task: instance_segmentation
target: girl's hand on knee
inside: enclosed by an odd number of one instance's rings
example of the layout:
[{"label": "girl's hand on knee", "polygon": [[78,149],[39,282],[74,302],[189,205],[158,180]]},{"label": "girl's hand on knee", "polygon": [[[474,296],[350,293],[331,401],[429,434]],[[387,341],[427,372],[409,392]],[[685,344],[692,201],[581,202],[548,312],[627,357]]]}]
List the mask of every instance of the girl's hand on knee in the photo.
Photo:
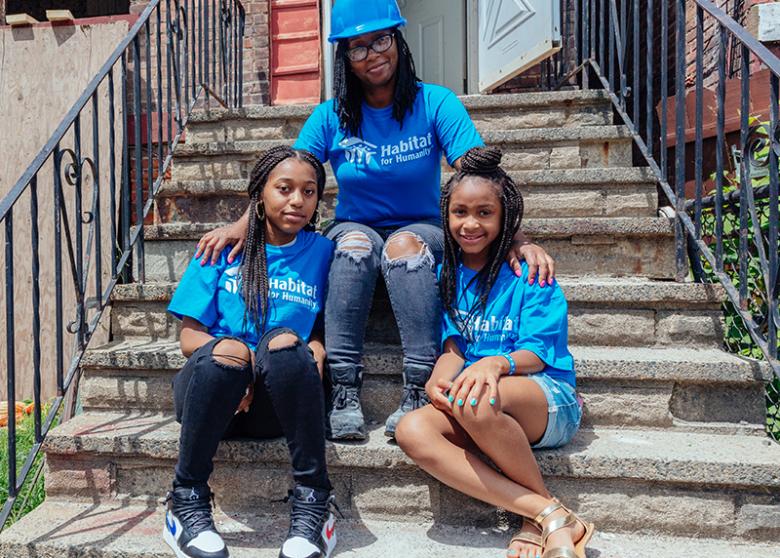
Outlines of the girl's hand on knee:
[{"label": "girl's hand on knee", "polygon": [[426,385],[426,392],[433,406],[439,410],[451,415],[452,413],[450,405],[450,402],[445,394],[451,387],[451,382],[440,378],[433,383],[429,382]]},{"label": "girl's hand on knee", "polygon": [[487,387],[488,400],[491,406],[496,406],[498,392],[497,388],[498,380],[502,374],[502,363],[496,359],[502,357],[485,357],[465,369],[458,378],[456,378],[450,391],[450,403],[454,406],[463,407],[467,406],[476,407],[482,399]]},{"label": "girl's hand on knee", "polygon": [[236,415],[242,412],[248,412],[249,409],[253,400],[254,392],[254,384],[250,383],[246,390],[245,395],[239,403],[237,410],[235,412]]}]

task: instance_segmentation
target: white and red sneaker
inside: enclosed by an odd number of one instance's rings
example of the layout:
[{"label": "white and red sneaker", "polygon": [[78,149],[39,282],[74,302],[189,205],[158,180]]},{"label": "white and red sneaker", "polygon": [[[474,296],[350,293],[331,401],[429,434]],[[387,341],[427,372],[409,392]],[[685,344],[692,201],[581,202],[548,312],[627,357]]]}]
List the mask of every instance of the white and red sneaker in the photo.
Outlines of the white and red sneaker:
[{"label": "white and red sneaker", "polygon": [[305,487],[299,485],[285,498],[292,501],[290,527],[285,541],[280,551],[279,558],[329,558],[336,545],[335,518],[332,508],[338,510],[334,498],[328,491]]}]

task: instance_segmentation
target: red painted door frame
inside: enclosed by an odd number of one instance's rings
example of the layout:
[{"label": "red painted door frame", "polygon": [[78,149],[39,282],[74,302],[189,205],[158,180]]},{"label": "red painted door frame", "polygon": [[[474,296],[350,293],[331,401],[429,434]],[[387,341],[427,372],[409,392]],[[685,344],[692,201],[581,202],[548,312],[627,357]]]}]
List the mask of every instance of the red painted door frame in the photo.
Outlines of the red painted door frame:
[{"label": "red painted door frame", "polygon": [[296,104],[319,103],[321,96],[321,44],[320,5],[319,0],[270,0],[270,78],[271,104]]}]

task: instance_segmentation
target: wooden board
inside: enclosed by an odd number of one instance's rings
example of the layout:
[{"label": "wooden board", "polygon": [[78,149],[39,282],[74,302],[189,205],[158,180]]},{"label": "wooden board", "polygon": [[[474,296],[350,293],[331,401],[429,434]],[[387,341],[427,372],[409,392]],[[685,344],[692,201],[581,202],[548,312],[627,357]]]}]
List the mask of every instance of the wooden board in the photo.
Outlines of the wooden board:
[{"label": "wooden board", "polygon": [[25,26],[34,24],[39,23],[37,20],[28,14],[23,13],[21,14],[7,14],[5,18],[7,24],[13,27],[20,26]]},{"label": "wooden board", "polygon": [[72,14],[69,10],[46,10],[46,16],[49,22],[59,22],[72,21],[74,18]]}]

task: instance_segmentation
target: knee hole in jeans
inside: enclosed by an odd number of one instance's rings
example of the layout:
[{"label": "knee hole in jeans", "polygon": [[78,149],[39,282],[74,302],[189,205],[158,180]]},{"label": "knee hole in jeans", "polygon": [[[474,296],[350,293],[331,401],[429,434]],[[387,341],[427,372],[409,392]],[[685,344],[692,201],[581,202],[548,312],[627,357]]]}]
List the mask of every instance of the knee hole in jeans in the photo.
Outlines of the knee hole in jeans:
[{"label": "knee hole in jeans", "polygon": [[275,351],[295,347],[300,341],[297,335],[290,333],[281,333],[275,336],[269,341],[268,346],[269,351]]},{"label": "knee hole in jeans", "polygon": [[433,267],[434,261],[433,255],[428,245],[417,235],[409,231],[400,231],[390,236],[384,247],[383,255],[385,261],[393,266],[405,264],[408,271],[419,269],[425,267]]},{"label": "knee hole in jeans", "polygon": [[251,355],[250,350],[243,342],[232,339],[223,339],[216,343],[212,350],[212,358],[218,363],[224,366],[240,369],[243,369],[251,363]]},{"label": "knee hole in jeans", "polygon": [[367,257],[373,249],[373,243],[367,234],[361,231],[350,231],[339,237],[336,246],[336,250],[337,254],[344,254],[354,259],[361,259]]}]

